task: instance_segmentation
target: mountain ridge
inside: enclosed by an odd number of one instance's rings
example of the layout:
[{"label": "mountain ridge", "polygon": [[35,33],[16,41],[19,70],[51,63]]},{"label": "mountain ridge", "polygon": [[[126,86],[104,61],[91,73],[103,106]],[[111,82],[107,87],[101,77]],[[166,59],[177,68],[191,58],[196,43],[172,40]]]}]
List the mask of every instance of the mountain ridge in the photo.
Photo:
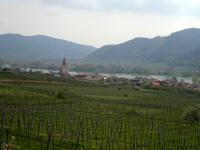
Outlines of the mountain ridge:
[{"label": "mountain ridge", "polygon": [[138,62],[143,63],[168,63],[174,60],[185,53],[187,53],[191,52],[196,49],[200,48],[200,29],[196,28],[188,28],[190,29],[185,29],[180,31],[174,32],[167,36],[161,37],[162,36],[157,36],[153,38],[147,38],[141,37],[130,40],[123,43],[119,44],[104,46],[98,49],[89,55],[87,58],[91,60],[102,61],[110,61],[115,62],[115,60],[123,62],[127,62],[134,63]]},{"label": "mountain ridge", "polygon": [[40,35],[26,36],[19,34],[14,34],[8,33],[6,34],[1,34],[0,37],[0,49],[1,57],[12,57],[41,58],[58,58],[62,57],[75,58],[81,58],[85,57],[90,53],[95,50],[96,50],[96,48],[88,45],[79,44],[74,42],[68,41],[61,39],[55,38],[48,36]]}]

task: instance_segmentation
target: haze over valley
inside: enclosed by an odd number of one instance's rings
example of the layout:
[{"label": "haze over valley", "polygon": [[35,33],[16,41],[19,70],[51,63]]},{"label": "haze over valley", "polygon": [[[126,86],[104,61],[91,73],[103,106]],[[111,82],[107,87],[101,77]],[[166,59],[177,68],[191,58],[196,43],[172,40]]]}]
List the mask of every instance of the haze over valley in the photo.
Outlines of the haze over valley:
[{"label": "haze over valley", "polygon": [[[88,68],[87,64],[90,66],[89,64],[104,65],[102,70],[95,69],[99,72],[104,72],[115,73],[117,71],[112,70],[109,65],[115,64],[118,66],[136,66],[136,68],[141,68],[145,70],[149,67],[152,68],[156,68],[157,72],[160,70],[167,70],[167,68],[174,67],[172,68],[185,67],[190,68],[195,71],[195,70],[199,71],[200,45],[200,29],[196,28],[189,28],[181,31],[177,31],[167,36],[157,36],[153,38],[138,37],[123,43],[119,44],[102,46],[101,48],[96,48],[92,46],[80,44],[42,35],[29,36],[25,36],[17,34],[8,34],[0,35],[0,52],[1,54],[0,59],[3,61],[8,62],[12,64],[17,64],[16,61],[21,60],[21,63],[27,63],[39,61],[44,65],[34,66],[36,68],[44,66],[46,62],[51,64],[55,62],[54,69],[59,66],[59,60],[66,56],[70,61],[73,67],[74,65],[76,71],[87,71],[87,69],[84,70],[85,67]],[[77,64],[81,65],[81,63],[86,65],[82,65],[82,69],[78,69]],[[127,72],[123,69],[117,73]],[[108,69],[112,71],[109,72]]]}]

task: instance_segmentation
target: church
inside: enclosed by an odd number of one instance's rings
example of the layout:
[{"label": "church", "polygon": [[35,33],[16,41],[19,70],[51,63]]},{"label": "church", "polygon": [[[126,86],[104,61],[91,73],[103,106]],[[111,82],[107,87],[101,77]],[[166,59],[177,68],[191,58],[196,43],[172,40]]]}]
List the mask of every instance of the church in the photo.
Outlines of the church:
[{"label": "church", "polygon": [[70,76],[69,75],[68,70],[68,64],[66,58],[64,58],[63,61],[62,65],[60,69],[60,75],[66,77]]}]

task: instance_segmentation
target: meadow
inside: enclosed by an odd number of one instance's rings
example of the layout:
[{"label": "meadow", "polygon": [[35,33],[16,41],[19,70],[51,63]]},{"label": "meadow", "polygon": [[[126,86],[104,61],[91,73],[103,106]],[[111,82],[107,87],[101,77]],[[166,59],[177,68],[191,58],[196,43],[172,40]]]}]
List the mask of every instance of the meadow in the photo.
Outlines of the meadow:
[{"label": "meadow", "polygon": [[1,145],[10,144],[14,150],[101,150],[193,150],[200,149],[200,123],[187,121],[182,118],[185,111],[189,108],[200,104],[200,98],[198,93],[184,90],[172,89],[174,90],[164,89],[148,89],[144,88],[138,89],[133,88],[131,84],[111,85],[98,82],[78,81],[72,78],[68,79],[60,78],[54,78],[53,76],[37,74],[25,74],[27,75],[0,72],[0,141]]}]

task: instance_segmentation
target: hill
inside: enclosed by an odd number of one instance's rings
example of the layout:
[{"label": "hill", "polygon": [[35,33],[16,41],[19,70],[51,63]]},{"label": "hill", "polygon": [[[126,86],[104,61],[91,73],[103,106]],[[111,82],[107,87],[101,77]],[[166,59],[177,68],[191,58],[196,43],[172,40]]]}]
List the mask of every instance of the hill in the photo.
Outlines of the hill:
[{"label": "hill", "polygon": [[90,46],[78,44],[71,42],[46,36],[41,35],[31,36],[25,36],[17,34],[3,34],[5,35],[0,35],[0,52],[1,56],[0,57],[4,57],[25,58],[54,58],[52,59],[64,57],[71,58],[81,58],[86,57],[89,53],[93,52],[96,48]]},{"label": "hill", "polygon": [[197,49],[200,48],[200,29],[194,28],[189,28],[191,29],[187,29],[173,33],[171,35],[164,37],[160,37],[160,36],[153,38],[136,38],[134,39],[121,44],[115,45],[108,45],[96,50],[96,51],[90,54],[87,58],[88,59],[98,61],[110,62],[133,63],[169,63],[175,60],[181,56],[188,53],[192,52]]},{"label": "hill", "polygon": [[199,65],[200,63],[200,48],[198,49],[193,51],[189,53],[183,55],[179,57],[174,61],[171,63],[171,65],[182,66],[195,67],[199,69],[200,69]]}]

